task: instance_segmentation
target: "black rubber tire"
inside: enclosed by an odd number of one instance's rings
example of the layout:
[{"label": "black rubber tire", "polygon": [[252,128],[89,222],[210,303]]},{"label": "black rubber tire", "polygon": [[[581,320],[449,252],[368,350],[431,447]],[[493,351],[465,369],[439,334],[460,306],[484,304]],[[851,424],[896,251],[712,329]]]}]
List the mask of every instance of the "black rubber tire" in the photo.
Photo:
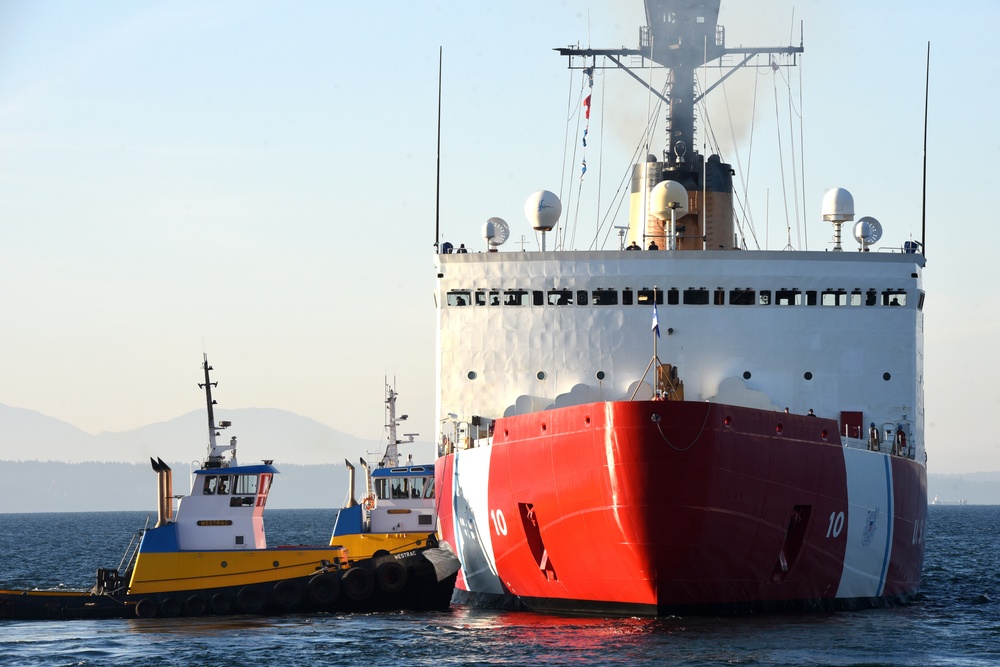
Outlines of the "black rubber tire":
[{"label": "black rubber tire", "polygon": [[158,608],[157,604],[154,600],[147,598],[141,600],[136,604],[135,611],[137,618],[150,619],[157,616]]},{"label": "black rubber tire", "polygon": [[341,586],[339,578],[337,575],[330,573],[322,573],[311,578],[307,586],[307,593],[311,602],[320,607],[327,607],[335,603],[339,596]]},{"label": "black rubber tire", "polygon": [[159,605],[159,613],[165,618],[173,618],[179,616],[182,610],[182,604],[177,598],[169,597],[162,600]]},{"label": "black rubber tire", "polygon": [[266,600],[264,593],[258,588],[251,586],[246,586],[240,590],[237,596],[237,606],[240,612],[248,614],[257,614],[261,612],[265,606]]},{"label": "black rubber tire", "polygon": [[281,609],[288,610],[294,608],[299,605],[302,599],[302,587],[300,583],[294,580],[285,580],[277,582],[272,591],[272,599],[277,607]]},{"label": "black rubber tire", "polygon": [[210,602],[211,613],[218,615],[225,615],[231,613],[233,605],[232,599],[229,595],[220,592],[213,595]]},{"label": "black rubber tire", "polygon": [[375,585],[374,578],[371,572],[365,569],[358,567],[351,567],[345,571],[341,583],[343,591],[347,597],[356,602],[360,602],[369,598],[374,591]]},{"label": "black rubber tire", "polygon": [[200,595],[191,595],[184,603],[184,615],[194,617],[204,615],[208,609],[208,604],[205,598]]},{"label": "black rubber tire", "polygon": [[406,567],[394,560],[383,562],[376,567],[374,575],[375,581],[381,591],[389,595],[396,594],[402,591],[406,585],[407,581],[407,572]]}]

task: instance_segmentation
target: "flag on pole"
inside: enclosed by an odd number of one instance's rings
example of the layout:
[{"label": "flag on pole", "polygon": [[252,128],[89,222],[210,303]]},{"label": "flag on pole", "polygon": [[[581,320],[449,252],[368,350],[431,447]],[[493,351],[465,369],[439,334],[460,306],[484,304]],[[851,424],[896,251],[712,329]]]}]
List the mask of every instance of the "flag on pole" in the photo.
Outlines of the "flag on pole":
[{"label": "flag on pole", "polygon": [[657,310],[655,301],[654,300],[653,309],[652,326],[651,328],[653,332],[655,332],[656,338],[660,337]]},{"label": "flag on pole", "polygon": [[585,99],[583,104],[585,109],[585,118],[588,119],[590,118],[591,102],[591,95],[588,95]]}]

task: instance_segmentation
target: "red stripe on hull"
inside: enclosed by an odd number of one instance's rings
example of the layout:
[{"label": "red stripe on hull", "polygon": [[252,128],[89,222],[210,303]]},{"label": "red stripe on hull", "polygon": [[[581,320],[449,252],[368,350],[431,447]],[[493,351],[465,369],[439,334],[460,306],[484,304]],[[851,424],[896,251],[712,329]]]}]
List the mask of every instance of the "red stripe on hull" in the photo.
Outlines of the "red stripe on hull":
[{"label": "red stripe on hull", "polygon": [[[571,611],[595,611],[603,608],[661,610],[704,605],[734,605],[834,598],[841,580],[848,532],[831,530],[832,518],[847,512],[847,488],[844,456],[835,421],[706,403],[666,402],[617,402],[576,406],[498,420],[489,454],[489,510],[505,516],[504,532],[491,523],[492,553],[501,582],[510,593],[541,607]],[[901,459],[893,462],[893,473],[909,487],[923,482],[923,490],[896,499],[892,565],[888,572],[886,593],[898,594],[916,590],[924,545],[910,543],[914,520],[926,515],[926,483],[922,467]],[[454,543],[454,524],[450,506],[453,455],[439,461],[437,489],[445,500],[439,510],[445,539]],[[906,561],[896,564],[896,553],[906,554]]]}]

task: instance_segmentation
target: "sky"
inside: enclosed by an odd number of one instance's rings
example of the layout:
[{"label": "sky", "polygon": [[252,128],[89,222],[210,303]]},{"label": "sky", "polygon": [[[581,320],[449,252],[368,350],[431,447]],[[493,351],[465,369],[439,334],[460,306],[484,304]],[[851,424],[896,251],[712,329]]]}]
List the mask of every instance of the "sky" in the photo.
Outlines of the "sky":
[{"label": "sky", "polygon": [[[434,237],[439,48],[443,54],[440,205],[441,239],[483,249],[480,228],[487,217],[500,216],[512,225],[507,250],[538,247],[522,212],[526,196],[542,188],[562,194],[568,246],[582,249],[607,235],[598,226],[642,138],[649,97],[624,74],[608,70],[596,79],[585,178],[578,180],[579,78],[552,49],[559,46],[636,47],[644,13],[641,0],[495,0],[380,3],[0,0],[0,403],[41,412],[93,433],[128,430],[203,408],[199,366],[206,351],[214,367],[219,407],[280,407],[360,437],[378,439],[382,435],[384,382],[394,382],[411,431],[430,441],[434,431]],[[931,1],[724,1],[720,17],[729,46],[806,45],[796,68],[746,70],[713,94],[698,137],[715,136],[726,160],[738,167],[759,248],[829,249],[833,231],[819,214],[822,194],[833,186],[852,191],[858,214],[880,219],[886,248],[920,236],[926,43],[931,42],[928,159],[925,372],[927,443],[931,472],[1000,471],[1000,439],[984,418],[1000,407],[994,342],[1000,339],[1000,313],[991,269],[1000,234],[988,208],[995,186],[990,169],[1000,156],[1000,132],[993,120],[1000,65],[982,54],[1000,20],[1000,3],[964,0],[943,11]],[[654,130],[653,149],[661,151],[662,123]]]}]

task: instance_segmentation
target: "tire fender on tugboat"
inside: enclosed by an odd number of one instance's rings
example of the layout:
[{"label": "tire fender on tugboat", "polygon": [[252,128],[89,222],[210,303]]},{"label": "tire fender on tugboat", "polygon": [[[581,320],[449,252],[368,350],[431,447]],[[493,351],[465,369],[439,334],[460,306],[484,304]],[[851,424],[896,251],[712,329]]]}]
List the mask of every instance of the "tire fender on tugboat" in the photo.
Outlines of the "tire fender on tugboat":
[{"label": "tire fender on tugboat", "polygon": [[230,596],[220,592],[213,595],[210,602],[212,614],[223,615],[230,613],[232,606],[232,600]]},{"label": "tire fender on tugboat", "polygon": [[160,602],[159,607],[160,614],[165,618],[173,618],[179,616],[182,610],[182,604],[177,598],[171,597],[167,597]]},{"label": "tire fender on tugboat", "polygon": [[194,594],[187,598],[184,604],[184,613],[188,616],[200,616],[206,613],[208,607],[208,603],[205,598],[198,594]]},{"label": "tire fender on tugboat", "polygon": [[138,618],[147,619],[154,618],[157,614],[157,603],[153,600],[149,598],[144,598],[137,603],[135,609],[135,613]]},{"label": "tire fender on tugboat", "polygon": [[381,563],[376,567],[374,575],[375,580],[380,590],[384,593],[392,595],[401,592],[405,587],[407,580],[407,570],[403,565],[394,560],[389,560]]},{"label": "tire fender on tugboat", "polygon": [[360,567],[351,567],[344,574],[342,580],[342,587],[346,595],[352,600],[358,602],[366,600],[374,591],[375,584],[373,576],[371,572]]},{"label": "tire fender on tugboat", "polygon": [[330,606],[336,601],[339,596],[341,586],[338,576],[332,573],[321,573],[311,578],[307,586],[307,593],[311,601],[315,604],[322,607]]},{"label": "tire fender on tugboat", "polygon": [[259,588],[252,586],[246,586],[239,591],[237,598],[237,605],[240,611],[244,613],[253,614],[259,613],[263,608],[266,600],[264,594]]},{"label": "tire fender on tugboat", "polygon": [[272,592],[272,599],[277,606],[282,609],[290,609],[298,605],[302,599],[302,586],[297,581],[291,580],[283,580],[274,585]]}]

